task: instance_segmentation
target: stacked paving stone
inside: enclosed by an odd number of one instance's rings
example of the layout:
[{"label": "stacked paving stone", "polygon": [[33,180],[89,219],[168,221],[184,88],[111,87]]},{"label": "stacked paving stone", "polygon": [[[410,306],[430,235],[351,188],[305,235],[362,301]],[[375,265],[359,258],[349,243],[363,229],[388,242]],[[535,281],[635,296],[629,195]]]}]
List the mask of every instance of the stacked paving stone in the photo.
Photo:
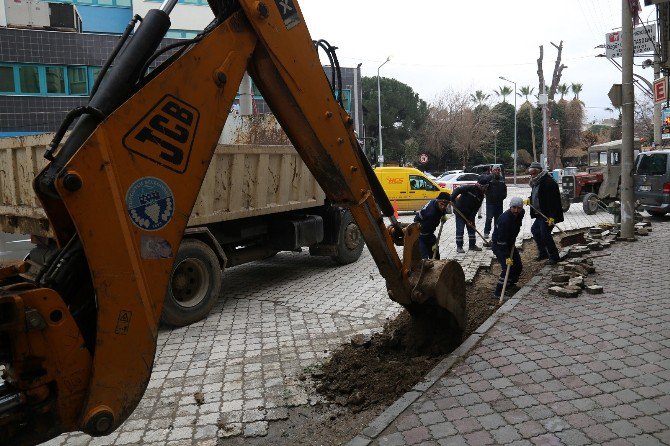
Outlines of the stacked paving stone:
[{"label": "stacked paving stone", "polygon": [[[598,226],[589,228],[585,236],[586,243],[569,247],[561,253],[561,258],[567,259],[557,264],[562,268],[562,272],[553,274],[548,290],[549,294],[565,298],[577,298],[584,290],[589,294],[603,294],[603,287],[594,283],[588,283],[586,279],[589,274],[595,273],[595,268],[591,259],[582,257],[592,252],[602,251],[620,239],[620,224],[613,225],[603,224]],[[637,222],[635,226],[636,235],[647,236],[652,229],[650,222]]]}]

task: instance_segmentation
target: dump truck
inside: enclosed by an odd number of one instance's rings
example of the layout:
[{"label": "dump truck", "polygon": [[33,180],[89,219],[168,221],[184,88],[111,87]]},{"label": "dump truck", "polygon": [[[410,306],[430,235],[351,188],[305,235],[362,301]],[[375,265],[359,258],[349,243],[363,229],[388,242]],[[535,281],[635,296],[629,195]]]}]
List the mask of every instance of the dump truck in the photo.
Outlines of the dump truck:
[{"label": "dump truck", "polygon": [[[208,253],[212,264],[222,253],[241,262],[247,254],[254,257],[306,243],[315,252],[337,256],[336,246],[347,245],[347,234],[355,235],[346,212],[317,205],[289,214],[273,214],[279,224],[248,213],[234,227],[241,235],[228,240],[222,228],[228,224],[219,213],[236,212],[229,195],[247,191],[236,204],[272,202],[273,194],[283,192],[290,205],[293,187],[273,179],[277,171],[306,181],[299,164],[265,154],[228,155],[218,143],[245,71],[249,74],[301,158],[332,205],[349,210],[386,285],[389,299],[405,307],[417,323],[430,323],[460,340],[467,325],[464,272],[458,261],[422,259],[418,248],[420,223],[399,223],[391,204],[355,136],[354,121],[343,107],[341,79],[334,47],[311,37],[297,1],[215,0],[208,2],[216,19],[195,38],[159,50],[159,46],[171,24],[170,14],[178,0],[167,0],[140,19],[134,18],[101,71],[87,104],[68,113],[43,154],[49,162],[34,178],[33,189],[42,205],[55,238],[39,242],[24,262],[0,268],[0,366],[5,368],[0,393],[0,440],[18,446],[39,444],[64,432],[82,431],[92,436],[109,435],[130,416],[145,392],[153,369],[159,325],[168,289],[188,290],[188,282],[206,269],[198,262],[175,275],[183,258],[197,258],[193,251],[209,249],[208,239],[216,240],[222,251]],[[335,66],[337,82],[329,83],[319,59],[317,47],[325,50]],[[215,214],[218,222],[199,226],[205,234],[190,234],[191,220]],[[198,202],[199,192],[213,187],[216,191],[202,207]],[[266,187],[247,185],[260,180],[258,172],[268,172]],[[31,154],[25,166],[36,167],[38,154]],[[165,61],[148,70],[168,51],[174,51]],[[313,233],[323,226],[324,241]],[[207,177],[213,162],[217,166]],[[191,248],[182,256],[185,244]]]},{"label": "dump truck", "polygon": [[[187,325],[205,317],[220,295],[223,269],[270,257],[281,251],[298,251],[306,246],[312,255],[329,256],[339,265],[355,262],[362,253],[364,241],[349,212],[330,203],[273,116],[266,114],[249,116],[231,115],[226,123],[188,222],[184,237],[176,254],[162,315],[162,322],[177,326]],[[44,210],[33,192],[32,180],[47,163],[43,155],[54,134],[38,135],[0,139],[0,188],[2,195],[0,206],[0,231],[7,233],[29,234],[47,247],[55,235]],[[172,255],[170,247],[154,237],[146,236],[141,247],[143,258],[153,258]]]}]

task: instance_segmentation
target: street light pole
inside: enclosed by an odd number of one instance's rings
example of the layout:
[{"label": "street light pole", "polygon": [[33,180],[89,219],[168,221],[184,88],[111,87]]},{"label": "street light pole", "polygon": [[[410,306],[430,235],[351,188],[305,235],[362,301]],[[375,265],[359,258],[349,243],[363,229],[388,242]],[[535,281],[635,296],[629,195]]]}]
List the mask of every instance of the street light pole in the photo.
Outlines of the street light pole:
[{"label": "street light pole", "polygon": [[382,130],[382,120],[381,103],[380,80],[380,70],[384,65],[390,61],[390,55],[378,68],[377,85],[378,83],[378,121],[379,143],[379,152],[378,161],[379,165],[383,167],[384,161],[383,153]]},{"label": "street light pole", "polygon": [[517,183],[517,98],[516,100],[517,94],[517,86],[516,82],[509,80],[502,76],[499,76],[500,79],[510,83],[514,84],[514,144],[514,185],[518,184]]}]

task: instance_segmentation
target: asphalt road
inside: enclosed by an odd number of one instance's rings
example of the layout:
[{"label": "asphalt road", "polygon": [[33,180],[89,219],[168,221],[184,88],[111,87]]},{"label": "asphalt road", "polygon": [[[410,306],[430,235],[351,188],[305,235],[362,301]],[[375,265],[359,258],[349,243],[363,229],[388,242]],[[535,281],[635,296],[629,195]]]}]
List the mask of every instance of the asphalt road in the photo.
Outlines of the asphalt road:
[{"label": "asphalt road", "polygon": [[33,246],[30,240],[30,235],[25,235],[9,234],[0,232],[0,261],[23,260]]}]

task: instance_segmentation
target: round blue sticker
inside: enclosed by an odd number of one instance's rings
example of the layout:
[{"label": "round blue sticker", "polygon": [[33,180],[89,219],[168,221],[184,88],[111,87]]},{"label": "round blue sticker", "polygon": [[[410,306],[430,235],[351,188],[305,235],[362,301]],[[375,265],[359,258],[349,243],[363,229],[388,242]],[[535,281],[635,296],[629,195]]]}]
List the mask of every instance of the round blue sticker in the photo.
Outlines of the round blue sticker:
[{"label": "round blue sticker", "polygon": [[137,180],[130,187],[126,195],[126,203],[128,214],[135,225],[142,229],[149,231],[155,231],[161,229],[171,221],[174,211],[174,197],[172,192],[166,183],[159,179],[154,177],[145,177]]}]

